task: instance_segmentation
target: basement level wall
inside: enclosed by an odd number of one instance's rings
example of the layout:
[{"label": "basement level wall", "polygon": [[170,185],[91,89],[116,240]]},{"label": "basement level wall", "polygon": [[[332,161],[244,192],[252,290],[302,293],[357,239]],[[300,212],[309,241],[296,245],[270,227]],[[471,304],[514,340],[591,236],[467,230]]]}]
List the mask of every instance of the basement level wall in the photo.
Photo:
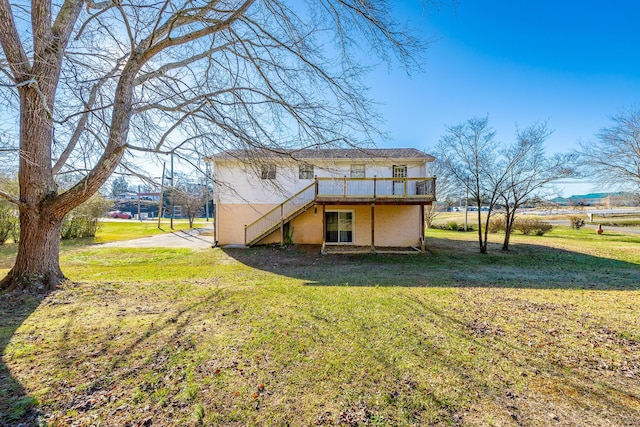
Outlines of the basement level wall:
[{"label": "basement level wall", "polygon": [[[421,227],[423,223],[420,214],[420,206],[406,205],[375,205],[375,246],[390,246],[407,247],[420,245]],[[232,244],[244,244],[244,225],[249,224],[276,206],[275,204],[257,205],[235,204],[219,206],[218,215],[218,244],[222,246]],[[300,244],[321,244],[323,240],[322,206],[317,206],[315,210],[313,206],[290,222],[293,243]],[[340,205],[338,206],[326,206],[324,211],[353,211],[353,222],[354,244],[360,246],[371,246],[371,205]],[[278,229],[262,240],[259,244],[280,243],[280,230]]]}]

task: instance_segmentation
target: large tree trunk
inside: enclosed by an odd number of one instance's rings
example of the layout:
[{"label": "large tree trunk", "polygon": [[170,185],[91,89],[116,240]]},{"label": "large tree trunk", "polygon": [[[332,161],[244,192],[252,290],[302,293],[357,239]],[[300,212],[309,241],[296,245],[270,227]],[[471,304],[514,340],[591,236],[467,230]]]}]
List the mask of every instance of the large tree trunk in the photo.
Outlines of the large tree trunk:
[{"label": "large tree trunk", "polygon": [[57,186],[53,177],[51,162],[51,142],[53,137],[52,116],[54,90],[48,82],[41,84],[35,79],[33,85],[28,85],[20,88],[21,115],[20,122],[20,165],[19,174],[20,196],[20,238],[16,262],[9,274],[0,283],[0,289],[13,290],[42,293],[49,291],[64,280],[58,261],[62,218],[67,211],[54,211],[54,204],[57,194]]},{"label": "large tree trunk", "polygon": [[487,252],[487,246],[486,233],[483,239],[483,230],[481,214],[481,205],[479,202],[477,206],[478,207],[477,216],[478,231],[479,249],[481,254],[486,254]]},{"label": "large tree trunk", "polygon": [[515,211],[511,212],[507,208],[507,212],[505,216],[505,237],[503,242],[502,251],[509,251],[510,238],[513,228],[515,221]]},{"label": "large tree trunk", "polygon": [[39,215],[31,211],[21,212],[20,219],[21,232],[18,252],[15,264],[9,273],[0,283],[0,289],[9,291],[20,290],[35,293],[45,293],[52,290],[65,279],[59,265],[59,253],[61,221],[44,212]]}]

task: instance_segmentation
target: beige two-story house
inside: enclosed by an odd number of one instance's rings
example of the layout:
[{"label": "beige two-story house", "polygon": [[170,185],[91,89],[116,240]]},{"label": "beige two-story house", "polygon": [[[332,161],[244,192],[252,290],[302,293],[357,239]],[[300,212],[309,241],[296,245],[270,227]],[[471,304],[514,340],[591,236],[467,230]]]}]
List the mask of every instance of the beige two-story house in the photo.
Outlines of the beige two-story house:
[{"label": "beige two-story house", "polygon": [[222,152],[210,158],[213,163],[216,207],[216,240],[218,245],[251,245],[275,243],[321,244],[323,248],[339,245],[367,248],[409,247],[422,248],[424,244],[424,207],[435,201],[435,177],[427,175],[427,166],[434,158],[416,149],[311,149],[285,153],[261,152],[257,154],[238,150]]}]

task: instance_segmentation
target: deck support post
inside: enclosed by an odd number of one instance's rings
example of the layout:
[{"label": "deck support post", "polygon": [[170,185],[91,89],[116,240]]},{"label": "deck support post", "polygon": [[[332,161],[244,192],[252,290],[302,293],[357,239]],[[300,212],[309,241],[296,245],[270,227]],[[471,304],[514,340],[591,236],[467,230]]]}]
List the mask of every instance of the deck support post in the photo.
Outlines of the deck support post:
[{"label": "deck support post", "polygon": [[375,253],[375,203],[372,203],[371,206],[371,251]]},{"label": "deck support post", "polygon": [[374,201],[377,195],[377,177],[378,176],[374,175],[373,180],[373,195]]},{"label": "deck support post", "polygon": [[425,250],[426,238],[425,225],[426,227],[425,214],[425,207],[424,205],[420,205],[420,230],[421,230],[420,234],[421,238],[420,237],[421,243],[421,251],[424,252]]},{"label": "deck support post", "polygon": [[322,236],[323,246],[326,239],[326,221],[325,206],[326,205],[322,204]]}]

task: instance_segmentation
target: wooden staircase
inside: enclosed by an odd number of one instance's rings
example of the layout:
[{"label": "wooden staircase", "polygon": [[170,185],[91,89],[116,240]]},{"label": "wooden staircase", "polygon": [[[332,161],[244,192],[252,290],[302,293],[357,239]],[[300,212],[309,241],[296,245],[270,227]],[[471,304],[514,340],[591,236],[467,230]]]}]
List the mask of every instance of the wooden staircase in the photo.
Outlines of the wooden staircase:
[{"label": "wooden staircase", "polygon": [[263,215],[255,221],[245,227],[245,245],[251,246],[257,243],[279,228],[283,227],[287,223],[305,211],[314,204],[317,196],[317,183],[314,182],[282,203]]}]

